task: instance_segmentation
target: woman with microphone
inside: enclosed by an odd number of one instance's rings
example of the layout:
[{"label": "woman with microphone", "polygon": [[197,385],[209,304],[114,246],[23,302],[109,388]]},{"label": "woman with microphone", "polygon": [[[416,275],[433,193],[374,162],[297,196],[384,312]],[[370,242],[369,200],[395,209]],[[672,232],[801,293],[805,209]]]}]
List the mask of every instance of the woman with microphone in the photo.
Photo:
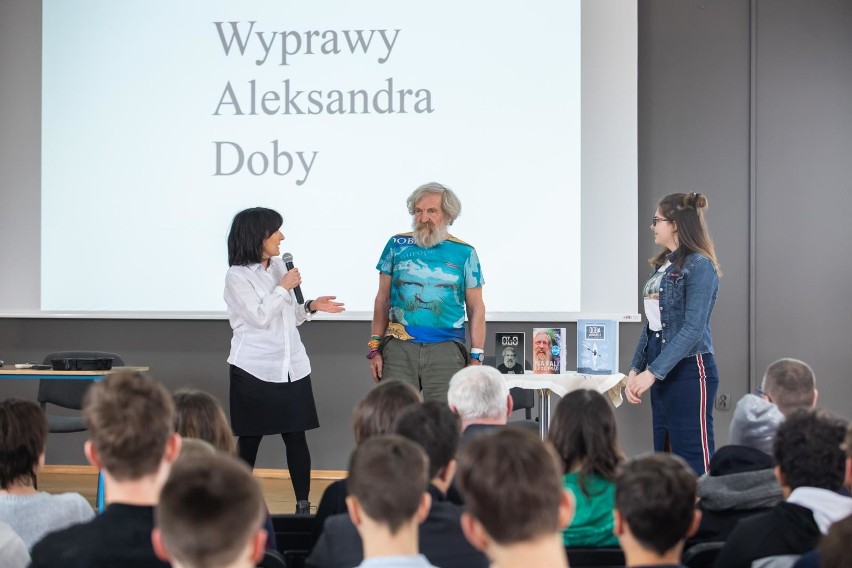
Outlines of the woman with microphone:
[{"label": "woman with microphone", "polygon": [[721,273],[710,234],[704,220],[704,211],[708,204],[706,197],[699,193],[675,193],[667,196],[660,202],[651,223],[656,243],[664,247],[650,262],[654,268],[643,288],[646,322],[645,328],[639,339],[631,365],[625,394],[629,402],[638,405],[644,392],[650,389],[653,421],[654,451],[670,450],[684,458],[699,476],[707,472],[714,450],[713,418],[712,411],[719,380],[715,360],[710,325]]},{"label": "woman with microphone", "polygon": [[230,267],[226,275],[224,297],[233,334],[228,361],[230,365],[230,411],[232,428],[238,439],[238,454],[253,468],[263,435],[280,434],[286,446],[287,462],[297,502],[296,513],[309,513],[309,496],[311,461],[305,431],[320,427],[311,386],[310,363],[297,328],[317,311],[336,313],[344,311],[344,303],[334,302],[335,296],[324,296],[298,304],[293,290],[302,282],[297,268],[288,270],[280,257],[282,215],[270,209],[257,207],[239,212],[233,220],[228,238],[228,262]]}]

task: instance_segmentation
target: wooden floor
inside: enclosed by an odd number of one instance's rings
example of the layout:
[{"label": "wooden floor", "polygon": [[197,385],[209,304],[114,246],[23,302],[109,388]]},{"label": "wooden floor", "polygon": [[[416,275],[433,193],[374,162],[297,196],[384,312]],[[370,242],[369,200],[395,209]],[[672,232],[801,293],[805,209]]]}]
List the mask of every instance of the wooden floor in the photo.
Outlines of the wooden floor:
[{"label": "wooden floor", "polygon": [[[91,468],[78,468],[74,469],[47,466],[38,476],[38,490],[50,493],[77,492],[84,496],[94,508],[97,491],[97,473]],[[291,514],[295,512],[295,497],[289,476],[280,470],[264,470],[260,469],[255,471],[255,476],[261,483],[268,508],[271,514]],[[316,507],[327,486],[335,480],[345,476],[345,472],[313,472],[309,499],[312,505],[312,512],[316,512]]]}]

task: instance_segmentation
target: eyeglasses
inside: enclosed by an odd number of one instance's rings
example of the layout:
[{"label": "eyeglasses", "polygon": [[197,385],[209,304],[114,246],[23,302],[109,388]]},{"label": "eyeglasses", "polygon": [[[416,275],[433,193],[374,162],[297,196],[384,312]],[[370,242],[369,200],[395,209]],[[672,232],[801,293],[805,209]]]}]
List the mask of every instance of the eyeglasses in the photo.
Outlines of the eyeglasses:
[{"label": "eyeglasses", "polygon": [[671,220],[654,216],[651,223],[652,227],[655,227],[658,222],[673,222]]}]

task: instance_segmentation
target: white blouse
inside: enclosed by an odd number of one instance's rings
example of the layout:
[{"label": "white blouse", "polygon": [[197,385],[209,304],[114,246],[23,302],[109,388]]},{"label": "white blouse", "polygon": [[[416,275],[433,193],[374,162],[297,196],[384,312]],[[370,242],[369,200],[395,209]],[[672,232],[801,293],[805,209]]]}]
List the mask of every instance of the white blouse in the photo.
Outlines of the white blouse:
[{"label": "white blouse", "polygon": [[311,370],[305,348],[301,341],[297,326],[311,318],[302,305],[296,303],[294,292],[285,290],[279,284],[287,270],[281,258],[273,257],[267,270],[260,264],[230,267],[226,275],[224,297],[233,334],[228,362],[264,381],[279,383],[283,382],[299,380],[310,374]]}]

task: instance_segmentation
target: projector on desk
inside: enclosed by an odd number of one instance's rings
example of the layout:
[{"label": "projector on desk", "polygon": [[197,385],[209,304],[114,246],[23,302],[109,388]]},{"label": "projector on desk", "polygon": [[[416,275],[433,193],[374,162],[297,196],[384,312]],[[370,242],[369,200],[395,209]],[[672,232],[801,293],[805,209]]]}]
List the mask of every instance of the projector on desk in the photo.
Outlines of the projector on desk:
[{"label": "projector on desk", "polygon": [[51,359],[52,368],[56,371],[92,371],[109,370],[112,368],[114,359],[111,357],[103,358],[69,358]]}]

